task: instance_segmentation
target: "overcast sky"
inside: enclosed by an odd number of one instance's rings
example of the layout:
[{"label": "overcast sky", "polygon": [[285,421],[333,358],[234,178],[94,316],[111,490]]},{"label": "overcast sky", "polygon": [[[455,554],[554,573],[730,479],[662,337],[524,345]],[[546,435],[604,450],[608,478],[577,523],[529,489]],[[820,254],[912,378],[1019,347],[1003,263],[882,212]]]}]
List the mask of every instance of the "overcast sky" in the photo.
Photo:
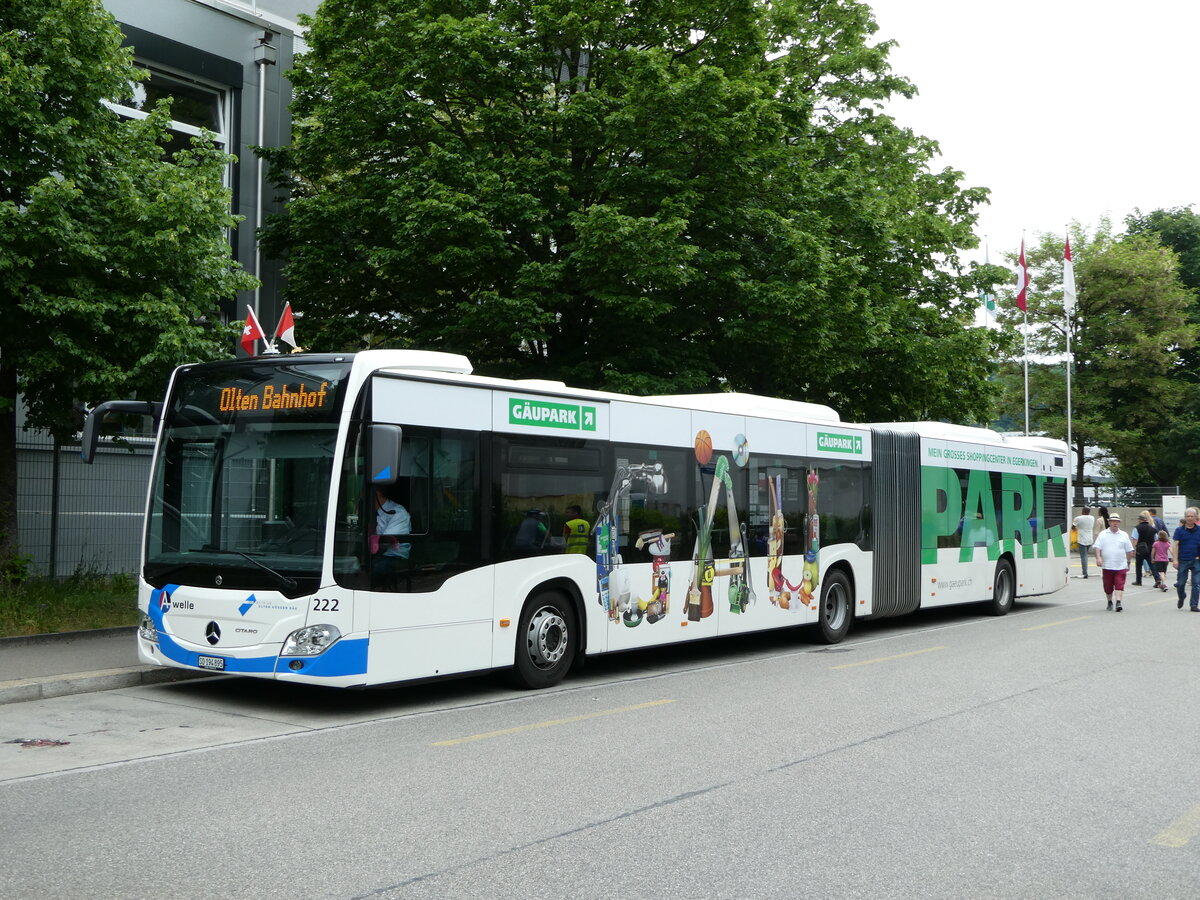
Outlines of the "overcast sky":
[{"label": "overcast sky", "polygon": [[1008,0],[1000,4],[975,0],[868,0],[880,26],[876,37],[899,42],[891,55],[893,70],[914,82],[921,93],[913,100],[893,104],[889,111],[903,124],[939,142],[943,154],[936,168],[950,166],[965,172],[964,185],[991,187],[991,204],[982,209],[976,233],[989,239],[992,262],[1002,263],[1001,253],[1017,249],[1024,229],[1030,243],[1037,232],[1062,232],[1073,219],[1091,228],[1107,212],[1117,225],[1137,206],[1143,211],[1200,203],[1200,0]]}]

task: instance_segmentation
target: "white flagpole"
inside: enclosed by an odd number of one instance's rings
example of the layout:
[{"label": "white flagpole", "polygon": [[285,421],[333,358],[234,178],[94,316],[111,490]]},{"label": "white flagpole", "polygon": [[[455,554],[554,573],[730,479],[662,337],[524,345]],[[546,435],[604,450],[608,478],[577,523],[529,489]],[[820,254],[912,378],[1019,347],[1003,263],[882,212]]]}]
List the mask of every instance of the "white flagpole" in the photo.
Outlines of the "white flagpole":
[{"label": "white flagpole", "polygon": [[1029,293],[1028,267],[1026,261],[1024,248],[1025,236],[1023,230],[1021,244],[1020,264],[1022,283],[1022,291],[1024,295],[1023,312],[1023,362],[1024,384],[1024,435],[1029,437],[1029,391],[1028,368],[1028,314],[1027,310]]},{"label": "white flagpole", "polygon": [[1027,308],[1024,312],[1023,345],[1024,391],[1024,430],[1025,436],[1029,436],[1029,390],[1028,367],[1028,315]]},{"label": "white flagpole", "polygon": [[[1073,258],[1069,268],[1070,286],[1064,278],[1064,319],[1066,339],[1066,432],[1068,448],[1068,459],[1071,464],[1071,474],[1073,477],[1078,468],[1074,467],[1072,433],[1072,376],[1073,360],[1071,350],[1071,321],[1074,306],[1077,301],[1074,281]],[[1069,231],[1068,225],[1064,254],[1064,259],[1070,256]]]}]

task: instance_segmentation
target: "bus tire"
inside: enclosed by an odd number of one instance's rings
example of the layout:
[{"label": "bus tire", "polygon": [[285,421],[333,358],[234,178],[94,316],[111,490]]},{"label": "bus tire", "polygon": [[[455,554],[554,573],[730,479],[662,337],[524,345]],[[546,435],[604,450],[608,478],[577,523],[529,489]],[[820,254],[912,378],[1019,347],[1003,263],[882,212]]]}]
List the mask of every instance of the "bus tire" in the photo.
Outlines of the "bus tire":
[{"label": "bus tire", "polygon": [[1012,563],[1009,559],[1001,559],[997,564],[993,582],[993,597],[988,606],[988,610],[991,615],[1000,616],[1006,615],[1013,608],[1015,596],[1015,575]]},{"label": "bus tire", "polygon": [[832,644],[841,642],[849,631],[853,615],[853,590],[845,574],[837,570],[826,573],[818,611],[818,626],[820,638],[823,643]]},{"label": "bus tire", "polygon": [[512,672],[514,684],[520,688],[539,689],[559,684],[571,668],[579,647],[578,621],[573,604],[565,595],[556,591],[547,591],[535,595],[526,602],[519,620],[515,662]]}]

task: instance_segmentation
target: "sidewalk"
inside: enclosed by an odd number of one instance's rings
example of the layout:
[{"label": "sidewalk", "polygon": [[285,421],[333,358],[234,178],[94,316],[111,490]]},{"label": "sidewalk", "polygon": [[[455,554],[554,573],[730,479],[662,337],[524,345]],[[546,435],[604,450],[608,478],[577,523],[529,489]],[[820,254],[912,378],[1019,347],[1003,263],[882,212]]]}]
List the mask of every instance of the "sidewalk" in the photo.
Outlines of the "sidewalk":
[{"label": "sidewalk", "polygon": [[134,628],[128,627],[0,639],[0,705],[11,703],[191,678],[207,674],[179,669],[140,665],[137,656]]}]

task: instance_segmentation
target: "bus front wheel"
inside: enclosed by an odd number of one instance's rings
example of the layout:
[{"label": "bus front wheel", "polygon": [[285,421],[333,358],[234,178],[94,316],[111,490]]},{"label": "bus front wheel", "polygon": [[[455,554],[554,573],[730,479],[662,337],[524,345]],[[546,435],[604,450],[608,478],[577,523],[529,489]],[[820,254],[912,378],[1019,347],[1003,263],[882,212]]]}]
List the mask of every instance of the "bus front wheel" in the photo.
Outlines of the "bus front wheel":
[{"label": "bus front wheel", "polygon": [[579,644],[578,626],[574,607],[565,595],[555,592],[537,594],[526,603],[519,620],[513,681],[520,687],[538,689],[553,686],[563,679],[573,663]]},{"label": "bus front wheel", "polygon": [[826,574],[825,581],[821,594],[818,622],[821,641],[828,644],[838,643],[844,639],[849,630],[853,614],[853,591],[845,574],[840,571],[833,571]]},{"label": "bus front wheel", "polygon": [[988,608],[992,615],[1001,616],[1007,614],[1013,607],[1015,595],[1015,576],[1012,563],[1006,559],[1001,559],[997,565],[993,582],[993,597]]}]

